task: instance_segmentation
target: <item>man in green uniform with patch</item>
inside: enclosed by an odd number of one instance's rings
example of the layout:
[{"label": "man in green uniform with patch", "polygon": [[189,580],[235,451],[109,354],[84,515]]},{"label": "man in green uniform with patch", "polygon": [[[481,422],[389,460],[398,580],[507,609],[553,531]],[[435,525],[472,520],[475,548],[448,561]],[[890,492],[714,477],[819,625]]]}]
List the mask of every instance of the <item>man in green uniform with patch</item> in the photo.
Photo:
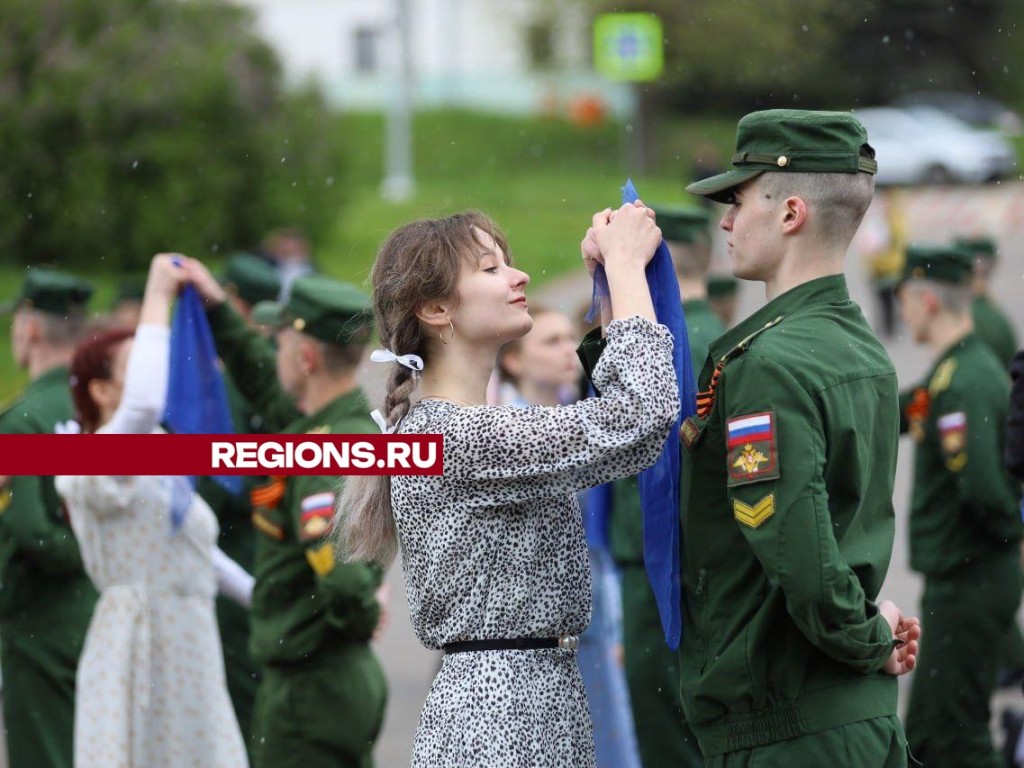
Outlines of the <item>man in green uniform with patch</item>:
[{"label": "man in green uniform with patch", "polygon": [[921,609],[928,640],[920,657],[907,716],[907,734],[914,752],[926,764],[954,768],[996,768],[1004,764],[993,748],[989,726],[989,700],[995,688],[998,647],[1011,628],[1023,592],[1018,551],[1022,533],[1019,486],[1004,469],[1002,459],[1011,384],[1004,365],[973,330],[971,307],[972,257],[955,247],[909,248],[900,299],[903,318],[916,341],[929,346],[936,362],[922,385],[908,394],[903,426],[916,441],[910,524],[911,566],[926,577]]},{"label": "man in green uniform with patch", "polygon": [[[260,676],[259,669],[249,654],[250,628],[249,611],[230,598],[219,594],[216,605],[218,622],[225,661],[225,671],[228,689],[239,724],[251,753],[252,745],[252,712]],[[256,536],[251,520],[253,510],[250,495],[260,478],[249,476],[242,478],[242,493],[234,494],[209,477],[200,478],[197,490],[218,517],[220,532],[218,545],[229,557],[251,573],[254,567],[254,551]],[[251,254],[236,254],[228,259],[221,281],[231,306],[251,325],[251,310],[258,302],[275,300],[280,292],[280,282],[275,269],[265,260]],[[224,379],[235,432],[239,434],[266,433],[262,417],[251,408],[230,375],[226,374]]]},{"label": "man in green uniform with patch", "polygon": [[700,376],[697,414],[683,422],[681,511],[683,627],[680,655],[682,700],[687,721],[710,768],[753,766],[891,768],[907,765],[907,745],[897,715],[897,676],[915,666],[920,626],[889,601],[875,602],[888,567],[894,535],[893,491],[899,414],[894,366],[848,293],[843,273],[845,253],[871,200],[876,163],[864,129],[849,113],[772,110],[746,115],[738,125],[734,170],[690,185],[688,191],[731,205],[722,222],[735,276],[765,283],[768,304],[713,342]]},{"label": "man in green uniform with patch", "polygon": [[1012,324],[1006,315],[996,304],[991,297],[989,288],[991,277],[997,262],[997,247],[992,239],[985,237],[959,238],[954,243],[973,257],[972,279],[970,285],[973,297],[971,311],[976,335],[993,350],[997,358],[1007,366],[1018,349],[1017,337]]},{"label": "man in green uniform with patch", "polygon": [[[623,638],[625,669],[640,754],[644,768],[698,768],[704,763],[696,740],[686,725],[679,697],[679,664],[677,654],[666,646],[657,606],[647,578],[643,560],[643,525],[636,477],[613,483],[609,533],[611,553],[622,574]],[[726,330],[708,304],[706,278],[711,255],[708,227],[711,214],[706,208],[662,207],[655,208],[658,224],[672,256],[683,304],[694,370],[698,372],[706,357],[710,344]]]},{"label": "man in green uniform with patch", "polygon": [[765,283],[767,304],[714,342],[700,376],[697,414],[683,423],[682,555],[684,632],[680,653],[684,710],[709,766],[906,766],[907,744],[896,714],[897,676],[914,666],[920,627],[890,602],[875,603],[888,568],[894,534],[893,492],[899,414],[894,366],[847,291],[844,256],[871,200],[877,166],[864,128],[850,113],[772,110],[748,114],[738,123],[734,170],[690,185],[688,191],[731,205],[721,222],[736,277]]},{"label": "man in green uniform with patch", "polygon": [[[12,768],[66,768],[72,764],[75,679],[78,660],[97,595],[83,568],[78,546],[50,477],[20,477],[0,478],[0,651],[9,760]],[[16,364],[29,372],[30,385],[0,416],[0,434],[45,434],[74,416],[69,385],[69,363],[86,321],[86,306],[93,287],[76,277],[52,270],[29,269],[14,308],[11,341]]]},{"label": "man in green uniform with patch", "polygon": [[[336,478],[317,476],[275,477],[252,491],[253,521],[257,533],[250,649],[263,671],[253,717],[255,768],[368,768],[373,765],[372,750],[382,725],[386,695],[384,674],[369,645],[382,611],[376,595],[381,583],[381,570],[363,564],[336,562],[331,541],[326,540],[338,490]],[[186,268],[206,302],[217,348],[234,380],[269,430],[287,433],[376,433],[355,373],[371,331],[368,299],[353,287],[322,276],[297,278],[286,305],[277,306],[276,353],[227,304],[227,293],[198,262],[188,260]]]}]

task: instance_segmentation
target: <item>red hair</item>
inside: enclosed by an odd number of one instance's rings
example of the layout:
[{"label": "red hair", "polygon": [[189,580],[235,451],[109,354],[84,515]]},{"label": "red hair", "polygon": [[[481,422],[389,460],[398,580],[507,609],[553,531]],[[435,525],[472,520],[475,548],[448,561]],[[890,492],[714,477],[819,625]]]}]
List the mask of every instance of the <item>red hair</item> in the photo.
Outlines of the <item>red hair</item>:
[{"label": "red hair", "polygon": [[123,342],[133,337],[135,333],[134,329],[122,328],[90,334],[76,349],[71,363],[70,382],[72,397],[83,432],[95,432],[99,425],[100,412],[89,391],[89,383],[93,380],[106,380],[111,377],[113,356],[116,349]]}]

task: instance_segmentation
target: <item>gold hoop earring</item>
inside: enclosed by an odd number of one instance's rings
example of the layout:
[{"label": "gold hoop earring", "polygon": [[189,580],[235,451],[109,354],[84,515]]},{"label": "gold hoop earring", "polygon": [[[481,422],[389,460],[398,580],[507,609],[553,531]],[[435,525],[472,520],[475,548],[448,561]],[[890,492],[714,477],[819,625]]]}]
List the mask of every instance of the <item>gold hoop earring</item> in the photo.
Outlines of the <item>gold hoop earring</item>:
[{"label": "gold hoop earring", "polygon": [[447,341],[443,335],[443,330],[439,333],[439,337],[443,344],[447,345],[450,344],[454,336],[455,331],[453,323],[450,319],[449,324],[451,329],[451,333]]}]

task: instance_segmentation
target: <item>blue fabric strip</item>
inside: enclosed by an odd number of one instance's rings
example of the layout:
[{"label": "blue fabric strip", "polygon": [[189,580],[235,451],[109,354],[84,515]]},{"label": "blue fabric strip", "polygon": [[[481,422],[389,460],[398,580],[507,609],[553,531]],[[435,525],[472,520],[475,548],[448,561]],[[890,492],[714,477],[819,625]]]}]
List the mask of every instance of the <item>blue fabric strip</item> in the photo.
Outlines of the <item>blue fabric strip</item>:
[{"label": "blue fabric strip", "polygon": [[[678,648],[682,633],[680,594],[681,538],[679,518],[681,449],[678,434],[682,421],[696,412],[696,388],[685,318],[672,260],[666,245],[663,241],[645,271],[658,322],[668,328],[674,338],[673,361],[677,376],[681,413],[657,461],[638,476],[643,522],[644,563],[657,604],[667,645],[674,650]],[[598,302],[608,297],[607,279],[603,266],[598,265],[594,278],[594,299],[591,316],[600,310]],[[622,204],[631,203],[639,198],[630,179],[622,189]]]},{"label": "blue fabric strip", "polygon": [[[178,300],[171,325],[170,366],[167,402],[163,420],[174,432],[182,434],[233,434],[234,429],[226,391],[211,330],[199,295],[194,286],[186,286]],[[242,493],[242,478],[238,476],[216,476],[215,480],[231,493]],[[176,530],[184,520],[184,510],[172,511],[172,521]]]}]

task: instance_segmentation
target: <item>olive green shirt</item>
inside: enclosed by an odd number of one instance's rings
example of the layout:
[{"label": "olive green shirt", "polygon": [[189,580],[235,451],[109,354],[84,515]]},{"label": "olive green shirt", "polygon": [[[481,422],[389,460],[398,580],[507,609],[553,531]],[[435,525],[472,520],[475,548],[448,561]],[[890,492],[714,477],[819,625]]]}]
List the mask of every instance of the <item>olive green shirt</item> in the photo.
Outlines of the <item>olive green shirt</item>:
[{"label": "olive green shirt", "polygon": [[976,333],[980,338],[995,354],[1006,368],[1018,349],[1016,334],[1012,325],[1005,314],[986,296],[974,297],[971,308]]},{"label": "olive green shirt", "polygon": [[[274,477],[253,490],[253,523],[257,532],[250,649],[254,660],[261,664],[288,665],[305,662],[340,643],[368,642],[379,620],[380,610],[375,593],[381,582],[381,569],[359,563],[338,562],[333,555],[334,542],[327,535],[339,488],[338,478],[325,476]],[[241,317],[224,304],[208,312],[217,348],[234,381],[270,430],[291,434],[314,433],[374,433],[378,431],[369,416],[369,406],[359,389],[337,398],[312,415],[300,415],[277,381],[273,349],[263,338],[246,327]],[[290,424],[280,423],[291,415]]]},{"label": "olive green shirt", "polygon": [[944,353],[925,379],[926,397],[907,427],[916,442],[910,524],[911,567],[925,574],[943,573],[972,560],[981,559],[1017,545],[1022,536],[1019,486],[1005,470],[1002,459],[1009,405],[1010,382],[1004,366],[977,334],[971,333]]},{"label": "olive green shirt", "polygon": [[[68,621],[76,626],[88,621],[97,595],[84,571],[78,546],[51,477],[17,476],[10,478],[0,490],[0,619],[7,623],[21,621],[49,624]],[[70,392],[68,367],[61,366],[50,370],[31,382],[24,391],[0,416],[0,434],[51,434],[57,423],[72,419],[74,415]]]},{"label": "olive green shirt", "polygon": [[892,496],[896,463],[898,416],[896,380],[893,364],[848,293],[843,275],[812,280],[779,296],[714,342],[701,374],[699,390],[710,390],[716,363],[720,371],[710,410],[684,423],[682,483],[683,640],[680,651],[684,711],[706,757],[780,741],[896,712],[896,679],[880,672],[893,647],[891,630],[874,603],[887,572],[894,536]]}]

